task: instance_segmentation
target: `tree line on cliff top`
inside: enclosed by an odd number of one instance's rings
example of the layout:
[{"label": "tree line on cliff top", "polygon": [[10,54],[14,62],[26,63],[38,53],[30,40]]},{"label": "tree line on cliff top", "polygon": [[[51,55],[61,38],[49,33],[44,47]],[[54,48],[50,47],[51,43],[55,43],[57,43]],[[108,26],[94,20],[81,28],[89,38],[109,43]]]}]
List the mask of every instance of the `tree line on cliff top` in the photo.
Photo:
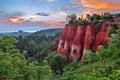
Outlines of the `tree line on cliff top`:
[{"label": "tree line on cliff top", "polygon": [[97,14],[89,15],[91,14],[86,14],[84,18],[82,14],[81,17],[77,17],[77,15],[76,14],[68,15],[66,16],[66,20],[68,23],[69,24],[76,25],[74,26],[81,25],[95,25],[97,28],[99,32],[100,29],[99,28],[101,27],[103,23],[111,24],[111,27],[110,34],[113,33],[115,33],[119,26],[120,22],[120,13],[112,14],[108,12],[104,13],[101,15]]},{"label": "tree line on cliff top", "polygon": [[95,14],[92,15],[88,14],[87,13],[86,18],[82,18],[84,17],[82,16],[78,18],[77,19],[77,15],[76,14],[68,15],[67,14],[66,20],[67,20],[69,24],[80,25],[93,24],[97,24],[103,22],[115,22],[118,17],[120,17],[120,13],[114,14],[109,13],[105,13],[101,15]]}]

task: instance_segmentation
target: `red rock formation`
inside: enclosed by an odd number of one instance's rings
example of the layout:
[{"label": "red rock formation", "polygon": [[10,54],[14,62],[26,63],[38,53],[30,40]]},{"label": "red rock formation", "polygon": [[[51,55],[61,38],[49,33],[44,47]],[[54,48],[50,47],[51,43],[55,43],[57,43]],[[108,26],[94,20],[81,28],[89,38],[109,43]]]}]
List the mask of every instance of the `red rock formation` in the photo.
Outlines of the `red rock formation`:
[{"label": "red rock formation", "polygon": [[68,50],[71,49],[71,45],[73,41],[74,37],[75,36],[77,27],[71,24],[70,24],[66,25],[66,26],[64,30],[60,39],[60,41],[58,47],[57,52],[66,56],[68,56]]},{"label": "red rock formation", "polygon": [[66,50],[70,48],[71,48],[71,46],[75,36],[77,27],[71,24],[70,23],[68,30],[65,40],[65,44],[64,47]]},{"label": "red rock formation", "polygon": [[59,44],[58,43],[57,53],[61,53],[60,50],[60,49],[64,48],[65,41],[68,30],[69,26],[68,24],[66,25],[65,26],[65,27],[62,33]]},{"label": "red rock formation", "polygon": [[82,44],[84,40],[85,30],[86,30],[86,26],[80,25],[78,25],[76,34],[72,44],[71,51],[69,58],[69,62],[73,61],[77,61],[80,57],[82,54],[81,55],[82,51],[82,47],[83,48]]},{"label": "red rock formation", "polygon": [[80,24],[77,28],[77,31],[74,39],[72,44],[71,51],[69,58],[69,62],[73,61],[71,60],[77,61],[80,56],[81,44],[81,28]]},{"label": "red rock formation", "polygon": [[110,31],[110,24],[105,25],[107,26],[106,30],[104,31],[105,33],[103,42],[103,46],[106,47],[110,41],[109,35]]},{"label": "red rock formation", "polygon": [[88,25],[86,29],[86,32],[84,40],[84,44],[83,53],[81,61],[83,61],[85,57],[88,52],[88,51],[90,48],[95,38],[95,27],[91,25]]},{"label": "red rock formation", "polygon": [[110,25],[106,24],[103,24],[101,30],[100,31],[96,36],[96,37],[93,47],[93,51],[96,52],[99,50],[99,46],[102,45],[105,47],[107,43],[108,45],[109,39],[109,37]]},{"label": "red rock formation", "polygon": [[75,26],[71,24],[69,24],[65,26],[65,28],[62,33],[58,47],[57,52],[60,54],[65,55],[68,59],[69,62],[75,61],[79,61],[77,60],[81,59],[81,63],[83,61],[85,57],[88,52],[89,49],[91,49],[95,52],[97,52],[99,50],[99,46],[102,45],[105,47],[106,47],[106,46],[109,42],[109,37],[110,25],[106,24],[102,24],[102,27],[101,28],[97,30],[96,26],[92,25],[82,26],[81,25]]}]

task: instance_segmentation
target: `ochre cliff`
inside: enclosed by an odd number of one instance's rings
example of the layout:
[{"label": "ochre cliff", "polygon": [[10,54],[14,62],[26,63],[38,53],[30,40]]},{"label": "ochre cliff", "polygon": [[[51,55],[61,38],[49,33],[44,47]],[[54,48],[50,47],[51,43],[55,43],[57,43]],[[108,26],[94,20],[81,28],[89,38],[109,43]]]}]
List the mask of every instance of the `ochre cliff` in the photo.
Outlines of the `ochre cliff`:
[{"label": "ochre cliff", "polygon": [[81,63],[83,61],[85,57],[88,52],[89,48],[90,49],[94,52],[96,53],[99,49],[99,46],[102,45],[105,47],[106,47],[109,42],[109,37],[110,25],[108,24],[102,24],[102,26],[101,26],[99,31],[97,31],[96,25],[80,25],[76,26],[71,24],[67,24],[64,29],[60,38],[60,40],[58,45],[57,52],[59,54],[61,54],[67,57],[69,63],[70,62],[75,61],[79,61],[80,59]]}]

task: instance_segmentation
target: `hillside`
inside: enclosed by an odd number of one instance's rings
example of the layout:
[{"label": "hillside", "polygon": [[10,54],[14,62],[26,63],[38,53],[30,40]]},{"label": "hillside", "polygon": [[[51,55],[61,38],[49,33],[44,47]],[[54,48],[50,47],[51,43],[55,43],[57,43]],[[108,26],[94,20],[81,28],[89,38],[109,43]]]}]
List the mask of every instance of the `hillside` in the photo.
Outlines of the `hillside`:
[{"label": "hillside", "polygon": [[19,35],[26,36],[32,33],[25,32],[21,33],[17,32],[12,32],[14,33],[8,33],[6,34],[10,36],[14,36],[18,37]]},{"label": "hillside", "polygon": [[51,76],[51,80],[120,80],[120,57],[119,59],[120,51],[120,46],[119,42],[120,44],[119,38],[120,40],[120,28],[118,31],[117,29],[117,34],[112,34],[111,41],[108,47],[106,48],[102,48],[104,47],[100,46],[100,50],[97,54],[93,53],[90,49],[87,56],[84,62],[84,63],[77,62],[73,62],[69,64],[64,68],[64,72],[63,75],[56,75],[52,77]]},{"label": "hillside", "polygon": [[17,37],[21,35],[23,36],[27,36],[31,34],[32,33],[27,32],[19,31],[17,32],[5,33],[1,35],[7,35],[15,37]]},{"label": "hillside", "polygon": [[47,35],[55,35],[55,33],[60,32],[64,29],[62,28],[55,28],[51,29],[47,29],[39,31],[38,31],[32,34],[39,35],[44,35],[42,34]]},{"label": "hillside", "polygon": [[38,31],[33,33],[25,32],[21,31],[8,33],[0,34],[1,35],[7,35],[15,37],[17,37],[21,35],[23,36],[27,36],[31,34],[36,35],[40,35],[38,36],[43,35],[55,35],[57,33],[62,31],[64,29],[62,28],[54,28],[52,29],[47,29]]}]

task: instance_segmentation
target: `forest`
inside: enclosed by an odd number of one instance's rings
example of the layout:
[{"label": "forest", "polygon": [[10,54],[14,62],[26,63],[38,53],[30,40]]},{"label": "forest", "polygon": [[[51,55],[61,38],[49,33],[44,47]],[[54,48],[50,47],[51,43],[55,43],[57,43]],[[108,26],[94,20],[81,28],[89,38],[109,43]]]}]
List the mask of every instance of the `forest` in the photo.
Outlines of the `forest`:
[{"label": "forest", "polygon": [[99,30],[100,23],[107,23],[111,25],[111,29],[109,35],[110,39],[110,43],[106,47],[100,46],[99,49],[98,53],[96,54],[90,50],[89,49],[88,54],[83,63],[79,61],[74,61],[70,63],[68,62],[66,57],[60,54],[57,54],[57,49],[60,38],[62,32],[57,32],[53,35],[47,35],[41,34],[43,35],[35,34],[30,34],[26,36],[19,35],[17,38],[17,36],[1,35],[0,38],[0,80],[120,80],[120,30],[120,22],[119,17],[120,19],[120,15],[119,13],[117,14],[105,13],[102,15],[93,14],[91,17],[88,13],[86,19],[81,18],[83,17],[77,19],[75,14],[71,15],[68,15],[66,18],[69,24],[78,25],[78,24],[83,25],[90,24],[94,24],[98,25],[97,28]]}]

